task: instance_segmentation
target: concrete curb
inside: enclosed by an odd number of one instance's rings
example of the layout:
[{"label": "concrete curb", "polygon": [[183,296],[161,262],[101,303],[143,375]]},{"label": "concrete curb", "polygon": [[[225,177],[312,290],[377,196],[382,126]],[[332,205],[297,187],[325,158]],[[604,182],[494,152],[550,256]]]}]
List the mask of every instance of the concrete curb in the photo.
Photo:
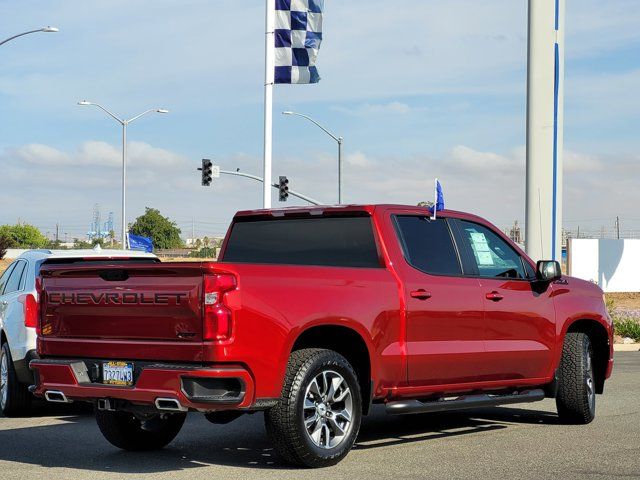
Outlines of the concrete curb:
[{"label": "concrete curb", "polygon": [[636,352],[640,351],[640,345],[639,343],[636,343],[632,344],[614,344],[614,351],[617,352]]}]

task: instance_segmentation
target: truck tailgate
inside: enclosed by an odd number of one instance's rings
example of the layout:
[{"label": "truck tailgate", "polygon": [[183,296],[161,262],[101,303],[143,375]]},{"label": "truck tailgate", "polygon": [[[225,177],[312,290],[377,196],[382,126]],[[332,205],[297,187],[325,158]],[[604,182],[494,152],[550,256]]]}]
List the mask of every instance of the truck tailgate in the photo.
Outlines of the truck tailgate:
[{"label": "truck tailgate", "polygon": [[202,306],[203,271],[200,263],[142,264],[133,263],[93,266],[89,264],[66,266],[62,265],[46,266],[42,268],[41,331],[39,338],[39,352],[46,355],[160,360],[165,357],[180,361],[200,361],[202,353],[203,321]]}]

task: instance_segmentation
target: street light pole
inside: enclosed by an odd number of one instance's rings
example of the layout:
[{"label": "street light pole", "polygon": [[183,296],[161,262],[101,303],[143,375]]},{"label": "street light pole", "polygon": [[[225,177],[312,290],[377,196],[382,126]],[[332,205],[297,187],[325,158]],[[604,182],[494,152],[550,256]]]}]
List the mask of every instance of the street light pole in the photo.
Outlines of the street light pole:
[{"label": "street light pole", "polygon": [[30,34],[43,32],[46,33],[55,33],[59,31],[59,29],[55,27],[48,26],[46,27],[29,31],[18,34],[8,38],[0,42],[0,46],[10,41],[20,37],[23,36]]},{"label": "street light pole", "polygon": [[312,118],[306,115],[291,111],[284,111],[282,115],[298,116],[306,119],[314,124],[332,138],[338,143],[338,204],[342,204],[342,175],[343,171],[342,154],[342,149],[344,140],[343,137],[338,137],[332,133],[318,122]]},{"label": "street light pole", "polygon": [[119,123],[121,124],[122,128],[122,215],[122,248],[126,250],[128,246],[127,237],[126,210],[126,181],[127,147],[127,126],[134,121],[145,115],[152,113],[157,113],[166,114],[170,112],[166,109],[158,108],[147,110],[136,116],[128,120],[122,119],[120,118],[104,107],[102,105],[84,100],[77,103],[79,106],[94,106],[101,109]]}]

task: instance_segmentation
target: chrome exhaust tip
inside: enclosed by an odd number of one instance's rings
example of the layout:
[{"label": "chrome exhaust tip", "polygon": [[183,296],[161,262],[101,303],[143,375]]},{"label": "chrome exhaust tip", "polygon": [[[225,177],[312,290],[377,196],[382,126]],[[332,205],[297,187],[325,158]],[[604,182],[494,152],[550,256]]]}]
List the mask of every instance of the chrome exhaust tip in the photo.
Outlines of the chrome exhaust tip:
[{"label": "chrome exhaust tip", "polygon": [[155,401],[155,405],[157,409],[162,411],[181,412],[187,412],[188,410],[186,407],[182,406],[178,400],[171,398],[157,398]]},{"label": "chrome exhaust tip", "polygon": [[100,411],[117,411],[113,407],[110,400],[108,399],[98,399],[97,402],[97,409]]},{"label": "chrome exhaust tip", "polygon": [[45,392],[45,398],[48,402],[57,403],[72,403],[72,400],[68,399],[64,393],[59,391],[50,390]]}]

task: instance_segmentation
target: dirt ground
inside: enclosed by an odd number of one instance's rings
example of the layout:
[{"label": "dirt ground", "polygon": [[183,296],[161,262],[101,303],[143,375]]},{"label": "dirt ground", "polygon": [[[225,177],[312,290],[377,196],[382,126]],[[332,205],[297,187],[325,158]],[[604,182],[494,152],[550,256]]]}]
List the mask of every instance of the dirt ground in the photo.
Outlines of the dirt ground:
[{"label": "dirt ground", "polygon": [[640,293],[609,293],[605,295],[609,299],[613,299],[615,307],[627,310],[640,310]]},{"label": "dirt ground", "polygon": [[12,261],[8,260],[4,259],[5,260],[0,260],[0,275],[4,272],[11,262]]}]

